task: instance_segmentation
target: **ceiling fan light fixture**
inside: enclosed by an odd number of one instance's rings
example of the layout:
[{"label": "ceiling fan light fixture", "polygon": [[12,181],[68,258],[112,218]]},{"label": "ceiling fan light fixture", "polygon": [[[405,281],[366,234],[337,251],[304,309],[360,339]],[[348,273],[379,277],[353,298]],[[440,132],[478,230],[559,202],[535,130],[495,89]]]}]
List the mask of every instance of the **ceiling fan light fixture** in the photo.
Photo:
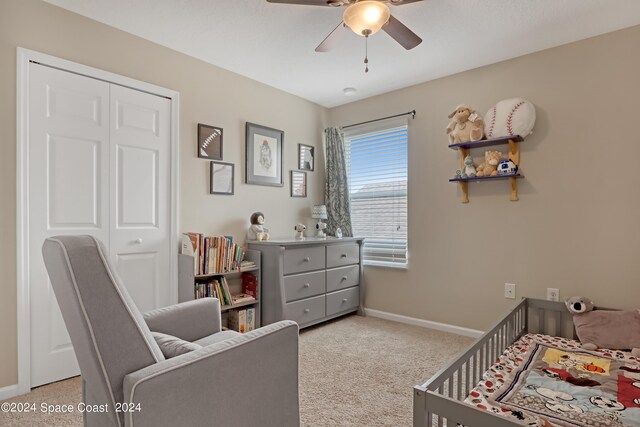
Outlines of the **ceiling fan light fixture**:
[{"label": "ceiling fan light fixture", "polygon": [[347,7],[343,15],[343,19],[346,25],[355,33],[362,36],[368,36],[374,34],[380,30],[384,24],[388,22],[390,15],[390,11],[387,5],[379,1],[369,0],[362,0]]}]

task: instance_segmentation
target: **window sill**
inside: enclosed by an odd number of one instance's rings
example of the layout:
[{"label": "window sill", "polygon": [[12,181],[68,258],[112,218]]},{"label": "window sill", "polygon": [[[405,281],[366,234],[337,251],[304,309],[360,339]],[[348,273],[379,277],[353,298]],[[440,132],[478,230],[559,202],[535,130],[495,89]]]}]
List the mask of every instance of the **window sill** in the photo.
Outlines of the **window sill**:
[{"label": "window sill", "polygon": [[364,261],[363,264],[365,266],[379,267],[395,269],[400,270],[408,270],[408,264],[393,263],[376,261]]}]

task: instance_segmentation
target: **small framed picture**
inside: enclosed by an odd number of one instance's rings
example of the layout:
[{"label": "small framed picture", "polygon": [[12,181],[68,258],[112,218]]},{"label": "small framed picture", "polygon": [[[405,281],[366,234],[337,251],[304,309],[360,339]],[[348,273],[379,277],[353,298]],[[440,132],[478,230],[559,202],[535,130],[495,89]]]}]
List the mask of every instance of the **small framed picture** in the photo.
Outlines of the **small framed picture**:
[{"label": "small framed picture", "polygon": [[312,146],[302,144],[298,144],[298,169],[303,170],[314,171],[314,147]]},{"label": "small framed picture", "polygon": [[292,169],[291,174],[291,197],[307,197],[307,172],[293,171]]},{"label": "small framed picture", "polygon": [[211,161],[210,164],[210,194],[233,195],[234,193],[234,164],[230,163]]},{"label": "small framed picture", "polygon": [[197,140],[198,144],[197,149],[199,158],[214,160],[223,160],[223,129],[216,127],[202,124],[198,124],[198,133]]},{"label": "small framed picture", "polygon": [[246,184],[284,187],[283,172],[283,147],[284,133],[283,131],[247,122],[246,126]]}]

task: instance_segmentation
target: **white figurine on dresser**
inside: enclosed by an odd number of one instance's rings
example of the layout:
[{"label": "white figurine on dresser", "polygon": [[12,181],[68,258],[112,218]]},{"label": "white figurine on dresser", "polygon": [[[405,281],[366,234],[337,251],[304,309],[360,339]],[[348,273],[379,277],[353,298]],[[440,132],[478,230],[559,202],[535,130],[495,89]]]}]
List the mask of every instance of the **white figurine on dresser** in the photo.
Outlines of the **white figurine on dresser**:
[{"label": "white figurine on dresser", "polygon": [[362,252],[363,238],[345,237],[341,239],[309,237],[304,240],[289,239],[247,242],[248,248],[261,251],[262,273],[262,320],[264,325],[285,319],[294,320],[303,328],[337,317],[360,310],[362,306],[361,301],[364,295]]}]

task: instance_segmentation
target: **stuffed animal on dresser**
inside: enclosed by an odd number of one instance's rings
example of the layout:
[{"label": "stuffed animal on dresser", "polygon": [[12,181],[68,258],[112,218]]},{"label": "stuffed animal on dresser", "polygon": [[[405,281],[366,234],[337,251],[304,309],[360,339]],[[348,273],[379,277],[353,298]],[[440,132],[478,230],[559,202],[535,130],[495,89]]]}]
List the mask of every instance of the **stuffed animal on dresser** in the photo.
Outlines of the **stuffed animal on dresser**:
[{"label": "stuffed animal on dresser", "polygon": [[269,239],[269,230],[264,227],[264,214],[261,212],[254,212],[249,219],[251,224],[246,237],[247,240],[256,240],[260,241]]},{"label": "stuffed animal on dresser", "polygon": [[295,229],[296,233],[295,239],[298,240],[303,240],[305,239],[304,234],[305,229],[306,231],[306,226],[303,224],[298,224],[294,226],[294,231]]},{"label": "stuffed animal on dresser", "polygon": [[481,140],[484,135],[484,123],[481,117],[472,108],[465,104],[460,104],[448,117],[451,121],[447,127],[446,132],[449,137],[449,144],[454,144]]},{"label": "stuffed animal on dresser", "polygon": [[478,177],[498,176],[497,167],[500,162],[503,154],[499,151],[485,151],[485,161],[480,165],[476,169]]},{"label": "stuffed animal on dresser", "polygon": [[565,301],[568,311],[572,313],[576,332],[583,348],[589,350],[594,350],[598,348],[603,348],[615,350],[631,350],[633,356],[640,357],[640,310],[615,311],[603,310],[594,310],[594,304],[589,298],[574,296]]}]

